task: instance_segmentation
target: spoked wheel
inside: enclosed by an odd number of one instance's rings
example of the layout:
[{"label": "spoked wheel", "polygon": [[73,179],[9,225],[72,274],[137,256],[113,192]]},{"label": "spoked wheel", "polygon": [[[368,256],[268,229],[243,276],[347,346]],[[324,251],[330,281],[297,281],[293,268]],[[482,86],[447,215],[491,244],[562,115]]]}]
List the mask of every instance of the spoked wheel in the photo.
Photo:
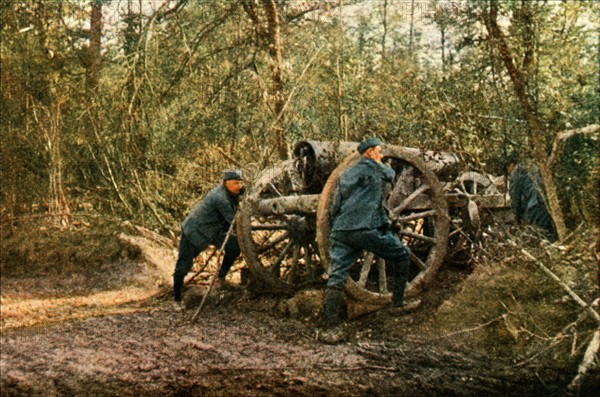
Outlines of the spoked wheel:
[{"label": "spoked wheel", "polygon": [[[411,263],[410,280],[405,293],[410,296],[417,294],[432,281],[444,259],[447,247],[450,220],[446,199],[436,176],[423,161],[399,147],[388,147],[383,145],[384,161],[396,171],[396,177],[386,200],[386,204],[393,222],[400,225],[398,235],[411,250]],[[346,292],[355,300],[374,305],[382,305],[391,302],[391,297],[387,285],[391,275],[386,269],[385,262],[366,250],[352,269],[346,285]],[[320,197],[317,215],[317,239],[323,265],[328,271],[330,267],[329,245],[330,225],[330,210],[335,189],[342,172],[356,164],[360,157],[357,153],[344,160],[334,171],[329,178]]]},{"label": "spoked wheel", "polygon": [[493,194],[498,193],[490,179],[485,175],[471,171],[461,174],[458,178],[453,190],[466,199],[466,205],[455,208],[451,211],[452,225],[452,230],[449,236],[449,242],[448,257],[450,262],[456,265],[466,266],[470,264],[472,258],[471,254],[474,242],[479,239],[481,222],[479,208],[475,200],[476,197],[486,194]]},{"label": "spoked wheel", "polygon": [[318,264],[319,260],[315,242],[316,207],[318,195],[302,195],[304,184],[297,171],[293,159],[263,171],[249,190],[241,206],[237,220],[237,233],[241,249],[246,259],[249,268],[256,277],[267,284],[271,292],[290,293],[303,284],[322,279],[322,269]]}]

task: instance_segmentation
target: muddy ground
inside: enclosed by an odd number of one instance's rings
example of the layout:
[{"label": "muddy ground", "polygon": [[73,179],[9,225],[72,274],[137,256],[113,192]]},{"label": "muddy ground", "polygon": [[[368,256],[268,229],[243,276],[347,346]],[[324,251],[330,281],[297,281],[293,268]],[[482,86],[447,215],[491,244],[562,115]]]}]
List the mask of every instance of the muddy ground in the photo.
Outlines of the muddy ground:
[{"label": "muddy ground", "polygon": [[[169,298],[153,296],[162,289],[161,269],[153,268],[137,249],[117,237],[124,232],[135,234],[129,226],[116,231],[99,223],[66,231],[20,226],[2,238],[2,316],[0,380],[1,396],[189,396],[304,396],[327,395],[374,396],[565,396],[596,325],[558,287],[519,257],[516,250],[493,234],[470,268],[445,266],[431,289],[423,294],[424,305],[418,312],[397,317],[385,309],[345,322],[349,340],[336,346],[323,345],[315,338],[321,327],[313,309],[321,291],[307,292],[294,299],[308,299],[290,314],[287,298],[252,294],[237,284],[236,273],[231,276],[235,287],[213,290],[196,322],[189,321],[206,289],[205,281],[186,290],[188,309],[182,312],[175,311]],[[515,237],[521,244],[540,257],[552,258],[558,275],[589,303],[598,293],[587,231],[581,231],[568,245],[553,248],[526,234]],[[597,396],[600,374],[596,365],[572,395]]]}]

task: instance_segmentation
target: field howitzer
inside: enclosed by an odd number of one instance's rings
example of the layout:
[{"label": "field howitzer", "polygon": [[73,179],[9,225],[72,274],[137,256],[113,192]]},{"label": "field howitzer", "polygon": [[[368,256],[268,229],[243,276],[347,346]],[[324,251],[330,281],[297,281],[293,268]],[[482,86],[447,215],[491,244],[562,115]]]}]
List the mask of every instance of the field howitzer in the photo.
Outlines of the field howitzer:
[{"label": "field howitzer", "polygon": [[[335,187],[341,173],[356,163],[360,157],[356,150],[358,142],[301,141],[295,145],[293,158],[282,162],[262,171],[248,190],[241,205],[237,220],[237,235],[248,266],[255,277],[263,281],[270,291],[291,293],[308,285],[322,283],[329,266],[330,209]],[[490,190],[494,183],[486,176],[476,173],[460,173],[461,163],[454,153],[429,151],[386,144],[382,146],[385,163],[395,170],[397,176],[387,191],[385,204],[400,236],[411,251],[410,281],[407,287],[407,295],[416,295],[432,282],[449,251],[462,250],[477,232],[480,225],[479,208],[507,207],[504,194]],[[388,303],[392,297],[387,288],[389,277],[384,261],[365,251],[351,271],[345,290],[355,300],[378,305]],[[492,195],[496,201],[489,202]]]}]

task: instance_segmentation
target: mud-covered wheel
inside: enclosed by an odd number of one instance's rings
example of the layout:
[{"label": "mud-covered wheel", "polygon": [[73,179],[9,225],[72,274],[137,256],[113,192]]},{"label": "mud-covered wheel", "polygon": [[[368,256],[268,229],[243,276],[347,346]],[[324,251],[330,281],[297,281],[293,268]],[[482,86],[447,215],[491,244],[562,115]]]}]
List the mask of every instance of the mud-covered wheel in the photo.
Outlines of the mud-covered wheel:
[{"label": "mud-covered wheel", "polygon": [[[389,210],[391,219],[402,226],[398,234],[411,251],[411,264],[410,281],[406,291],[407,296],[417,295],[431,282],[442,264],[446,253],[450,221],[446,199],[438,179],[423,161],[399,147],[391,147],[383,145],[384,161],[395,170],[396,176],[386,200],[386,206]],[[351,271],[346,286],[346,292],[354,299],[368,304],[379,305],[388,304],[391,300],[391,294],[386,287],[391,275],[386,270],[384,262],[369,252],[364,252]],[[331,174],[324,188],[319,201],[317,215],[317,240],[323,265],[328,271],[330,266],[329,248],[330,222],[330,210],[336,185],[342,172],[354,165],[361,158],[357,153],[345,159]]]},{"label": "mud-covered wheel", "polygon": [[447,255],[448,261],[454,265],[467,266],[471,263],[473,247],[474,243],[478,241],[480,233],[481,221],[479,208],[475,200],[476,197],[487,194],[497,194],[498,192],[490,178],[483,174],[471,170],[460,175],[457,179],[454,187],[454,191],[466,199],[466,204],[452,209],[450,214],[452,221],[451,231],[449,235],[449,246]]},{"label": "mud-covered wheel", "polygon": [[[249,268],[254,276],[266,284],[270,292],[281,293],[290,293],[307,283],[322,280],[323,269],[320,265],[315,242],[315,234],[317,195],[302,195],[305,188],[304,183],[297,170],[293,159],[264,170],[259,176],[256,181],[248,190],[239,210],[236,230],[241,249]],[[288,210],[291,202],[294,210]]]}]

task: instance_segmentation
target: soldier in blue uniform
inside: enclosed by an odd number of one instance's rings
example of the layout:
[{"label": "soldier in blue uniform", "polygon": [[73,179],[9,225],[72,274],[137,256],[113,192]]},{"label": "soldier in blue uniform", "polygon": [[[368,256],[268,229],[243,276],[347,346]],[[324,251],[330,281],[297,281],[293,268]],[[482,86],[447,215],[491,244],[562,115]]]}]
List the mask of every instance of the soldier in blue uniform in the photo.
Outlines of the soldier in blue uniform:
[{"label": "soldier in blue uniform", "polygon": [[403,297],[407,281],[410,261],[408,249],[392,229],[388,215],[384,207],[384,195],[386,184],[393,182],[395,175],[394,169],[382,163],[382,142],[376,137],[360,143],[357,149],[362,156],[357,164],[342,173],[336,187],[332,203],[331,214],[332,227],[330,237],[331,244],[330,248],[331,266],[323,310],[327,329],[321,336],[322,342],[335,343],[344,338],[338,327],[343,296],[343,288],[351,268],[364,250],[370,251],[387,261],[393,276],[393,306],[399,308],[398,312],[411,310],[420,306],[420,301],[406,302]]},{"label": "soldier in blue uniform", "polygon": [[[181,302],[183,289],[184,279],[190,270],[196,257],[211,244],[220,247],[223,243],[230,226],[234,219],[238,207],[240,195],[244,193],[241,170],[225,171],[223,182],[211,190],[202,201],[197,204],[183,222],[179,250],[179,256],[175,267],[174,278],[174,298],[176,302]],[[240,248],[236,237],[231,235],[224,249],[225,253],[220,271],[218,276],[222,282],[240,253]]]},{"label": "soldier in blue uniform", "polygon": [[518,223],[524,222],[542,228],[547,234],[548,240],[552,242],[558,240],[556,228],[548,209],[546,200],[544,196],[545,192],[545,187],[538,167],[532,167],[530,171],[523,165],[518,163],[518,157],[515,155],[511,155],[508,161],[509,183],[509,192],[511,199],[511,205],[517,219]]}]

